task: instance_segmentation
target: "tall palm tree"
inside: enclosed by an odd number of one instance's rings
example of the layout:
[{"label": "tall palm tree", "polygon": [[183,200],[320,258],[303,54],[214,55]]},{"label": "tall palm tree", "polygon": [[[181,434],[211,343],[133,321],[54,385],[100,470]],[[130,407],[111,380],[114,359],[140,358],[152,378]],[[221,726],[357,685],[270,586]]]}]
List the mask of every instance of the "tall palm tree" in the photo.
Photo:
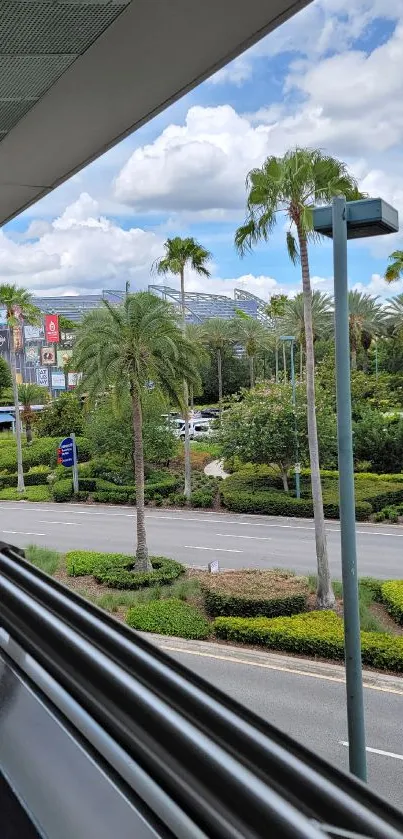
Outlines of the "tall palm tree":
[{"label": "tall palm tree", "polygon": [[255,384],[255,360],[257,355],[263,350],[268,348],[272,343],[272,337],[266,326],[261,322],[241,311],[240,310],[232,321],[232,332],[234,341],[238,342],[244,349],[249,360],[250,380],[250,387],[253,388]]},{"label": "tall palm tree", "polygon": [[31,383],[25,383],[18,385],[18,394],[19,402],[22,404],[21,419],[25,426],[25,430],[27,443],[32,443],[32,424],[35,419],[35,415],[32,409],[32,405],[35,404],[41,405],[48,401],[49,394],[47,388]]},{"label": "tall palm tree", "polygon": [[399,333],[403,328],[403,293],[387,300],[388,306],[386,309],[385,313],[387,317],[387,322],[393,333]]},{"label": "tall palm tree", "polygon": [[390,265],[386,268],[385,275],[385,279],[387,283],[391,283],[398,280],[403,274],[403,250],[396,250],[390,254],[389,259]]},{"label": "tall palm tree", "polygon": [[118,406],[130,393],[134,443],[134,459],[136,486],[137,530],[136,570],[151,570],[146,537],[144,500],[144,464],[142,403],[149,382],[176,403],[183,404],[183,378],[190,383],[198,383],[197,362],[197,353],[194,345],[185,336],[171,305],[148,292],[139,292],[135,294],[128,294],[121,306],[115,307],[103,300],[104,308],[92,311],[86,316],[78,330],[74,353],[75,368],[83,372],[81,388],[87,393],[89,399],[96,399],[99,395],[111,390]]},{"label": "tall palm tree", "polygon": [[[273,330],[275,337],[275,379],[278,384],[279,378],[279,359],[278,355],[279,347],[279,333],[282,331],[280,327],[281,320],[284,314],[286,303],[288,299],[286,294],[277,294],[271,296],[270,300],[265,309],[265,311],[271,320]],[[285,346],[283,343],[283,355],[284,373],[286,369],[284,360]]]},{"label": "tall palm tree", "polygon": [[378,301],[378,297],[372,297],[370,294],[362,293],[356,290],[350,290],[348,298],[349,308],[349,325],[351,360],[351,369],[357,370],[357,352],[360,346],[364,351],[364,366],[367,370],[367,357],[368,351],[374,338],[380,335],[385,331],[386,321],[386,315],[382,306]]},{"label": "tall palm tree", "polygon": [[315,381],[314,348],[312,321],[312,296],[308,252],[308,244],[316,235],[313,229],[313,206],[329,202],[336,195],[345,195],[348,201],[361,197],[354,179],[348,172],[345,164],[316,150],[298,148],[288,151],[283,157],[268,157],[261,168],[253,169],[247,177],[247,216],[244,224],[236,231],[235,242],[238,251],[242,254],[259,242],[268,240],[282,212],[290,223],[286,238],[288,253],[294,263],[300,262],[303,288],[306,353],[306,375],[308,432],[318,574],[317,603],[319,608],[333,607],[335,600],[331,582],[326,538],[320,470],[315,400]]},{"label": "tall palm tree", "polygon": [[[183,330],[185,330],[186,318],[185,291],[185,270],[188,266],[199,275],[209,277],[210,273],[205,264],[211,259],[211,254],[192,237],[182,238],[176,237],[172,239],[167,239],[164,245],[165,255],[153,263],[153,271],[160,275],[172,274],[180,277],[181,302]],[[184,403],[185,437],[184,451],[185,459],[185,497],[190,501],[191,489],[191,469],[189,423],[189,400],[188,383],[184,380]]]},{"label": "tall palm tree", "polygon": [[233,333],[232,322],[227,319],[221,318],[212,318],[205,321],[200,328],[200,338],[202,343],[210,347],[215,350],[217,359],[218,387],[218,395],[220,414],[222,414],[223,384],[222,363],[222,355],[225,348],[234,344],[234,337]]},{"label": "tall palm tree", "polygon": [[25,488],[23,471],[21,426],[18,393],[16,365],[16,357],[14,339],[14,330],[21,327],[21,322],[34,325],[40,322],[41,315],[39,310],[32,302],[32,297],[28,291],[13,284],[0,284],[0,306],[6,310],[6,315],[9,335],[10,357],[10,364],[12,380],[13,398],[15,413],[15,421],[17,452],[17,490],[23,492]]},{"label": "tall palm tree", "polygon": [[[302,368],[303,354],[306,350],[304,304],[304,297],[301,292],[292,299],[288,299],[286,302],[283,315],[280,324],[283,334],[293,335],[300,347],[300,377],[302,381]],[[312,308],[312,328],[313,342],[321,338],[328,337],[333,330],[333,310],[332,298],[327,294],[316,290],[312,292],[311,302]]]}]

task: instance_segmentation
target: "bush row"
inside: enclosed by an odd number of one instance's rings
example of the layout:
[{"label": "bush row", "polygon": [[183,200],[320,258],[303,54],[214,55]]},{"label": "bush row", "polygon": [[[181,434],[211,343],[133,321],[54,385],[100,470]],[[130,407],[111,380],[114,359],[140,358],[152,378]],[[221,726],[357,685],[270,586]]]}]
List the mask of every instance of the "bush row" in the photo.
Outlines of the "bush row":
[{"label": "bush row", "polygon": [[[332,611],[305,613],[291,617],[280,617],[271,619],[263,618],[218,617],[214,622],[214,631],[218,638],[230,641],[251,644],[256,644],[293,653],[312,656],[319,656],[334,659],[344,659],[343,621]],[[374,632],[361,632],[362,661],[366,665],[381,669],[390,670],[403,672],[403,637]]]},{"label": "bush row", "polygon": [[[50,467],[44,466],[33,466],[24,475],[24,481],[26,486],[44,485],[48,485],[48,478],[51,473]],[[0,474],[0,489],[8,487],[17,487],[18,476],[17,473],[8,473],[5,471]]]},{"label": "bush row", "polygon": [[254,617],[258,615],[273,618],[282,615],[293,615],[304,611],[307,607],[307,598],[305,594],[298,593],[264,599],[256,599],[240,595],[230,595],[223,592],[206,588],[203,592],[206,611],[211,617],[226,616]]},{"label": "bush row", "polygon": [[210,624],[194,607],[178,599],[168,599],[166,600],[156,600],[146,604],[139,604],[129,610],[126,620],[129,626],[136,630],[194,639],[203,639],[208,637],[211,632]]},{"label": "bush row", "polygon": [[[23,460],[24,468],[41,465],[53,467],[57,464],[57,450],[60,443],[60,438],[45,437],[34,440],[31,445],[23,445]],[[14,446],[10,445],[0,447],[0,470],[5,470],[8,472],[14,473],[16,469],[16,446],[14,442]],[[90,456],[89,444],[87,438],[77,437],[78,458],[79,462],[88,460]]]},{"label": "bush row", "polygon": [[393,580],[383,583],[381,586],[381,597],[389,613],[398,624],[403,624],[403,580]]},{"label": "bush row", "polygon": [[30,486],[26,487],[25,491],[21,493],[16,487],[7,487],[3,489],[0,489],[0,500],[15,501],[26,500],[34,502],[45,502],[51,500],[50,490],[48,486],[40,485],[38,486]]},{"label": "bush row", "polygon": [[[244,490],[235,490],[226,487],[226,481],[224,481],[220,491],[222,502],[230,511],[241,513],[255,513],[284,516],[313,518],[313,504],[311,499],[298,499],[290,495],[274,491],[267,491],[255,492]],[[356,519],[360,521],[367,520],[372,511],[371,503],[364,501],[356,501]],[[324,503],[324,515],[330,519],[339,519],[339,505],[337,501]]]}]

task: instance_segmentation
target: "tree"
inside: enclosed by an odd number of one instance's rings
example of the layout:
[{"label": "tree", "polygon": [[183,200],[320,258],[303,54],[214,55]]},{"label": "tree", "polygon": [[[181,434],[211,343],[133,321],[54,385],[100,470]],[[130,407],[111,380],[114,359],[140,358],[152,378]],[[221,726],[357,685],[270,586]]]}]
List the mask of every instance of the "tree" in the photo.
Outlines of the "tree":
[{"label": "tree", "polygon": [[385,275],[385,280],[388,284],[396,281],[402,276],[403,272],[403,250],[396,250],[390,254],[389,259],[390,265],[386,268]]},{"label": "tree", "polygon": [[259,321],[243,312],[239,311],[236,316],[232,321],[232,332],[234,342],[238,342],[244,348],[246,355],[249,360],[250,380],[250,387],[253,388],[255,384],[255,361],[257,355],[271,344],[271,337],[267,328]]},{"label": "tree", "polygon": [[12,387],[12,382],[10,366],[4,358],[0,356],[0,399],[4,399],[4,391]]},{"label": "tree", "polygon": [[205,321],[201,327],[199,332],[202,343],[206,344],[216,352],[217,361],[218,391],[218,397],[221,416],[222,410],[223,388],[223,378],[222,371],[223,353],[226,347],[232,346],[234,342],[233,330],[231,321],[223,318],[212,318]]},{"label": "tree", "polygon": [[[165,255],[153,263],[153,270],[159,275],[173,274],[180,277],[182,320],[183,329],[185,332],[186,324],[185,283],[185,270],[188,266],[199,275],[209,277],[210,273],[205,264],[211,259],[211,254],[192,237],[183,238],[177,237],[171,239],[167,239],[164,245]],[[191,490],[191,468],[189,422],[189,402],[188,383],[184,380],[184,403],[185,437],[184,449],[185,453],[185,496],[190,502]]]},{"label": "tree", "polygon": [[[292,335],[299,344],[300,348],[300,377],[302,381],[302,368],[303,354],[306,350],[304,304],[304,296],[300,292],[294,299],[287,299],[280,325],[284,335]],[[316,290],[312,294],[311,302],[312,308],[312,326],[313,342],[315,343],[318,339],[327,337],[333,330],[333,325],[332,298],[326,294]]]},{"label": "tree", "polygon": [[102,309],[91,311],[84,319],[78,331],[74,354],[74,365],[83,372],[81,387],[88,395],[90,402],[106,393],[112,393],[116,407],[130,395],[131,419],[133,430],[136,489],[137,529],[136,570],[147,571],[152,568],[148,555],[145,521],[144,484],[143,404],[150,383],[174,402],[184,405],[183,379],[190,383],[198,382],[197,355],[194,345],[188,341],[178,323],[173,307],[147,291],[134,294],[128,294],[120,307],[114,307],[104,300]]},{"label": "tree", "polygon": [[351,370],[357,370],[357,352],[360,346],[364,351],[364,369],[367,369],[368,363],[368,351],[374,338],[380,335],[385,328],[386,317],[382,306],[377,302],[379,298],[350,289],[348,298],[349,308],[349,326],[351,357]]},{"label": "tree", "polygon": [[37,432],[39,436],[57,436],[64,437],[72,432],[80,436],[83,431],[84,414],[82,405],[78,396],[75,392],[62,392],[59,396],[42,410],[37,423]]},{"label": "tree", "polygon": [[[271,296],[270,300],[265,309],[267,315],[270,317],[275,335],[275,377],[277,383],[279,380],[279,361],[278,357],[279,339],[279,326],[283,317],[288,299],[287,294],[277,294]],[[283,353],[284,375],[286,371],[285,360],[285,347],[283,343]]]},{"label": "tree", "polygon": [[49,397],[48,388],[31,383],[24,383],[18,386],[18,395],[19,401],[22,405],[21,417],[22,421],[25,426],[26,438],[28,444],[32,443],[32,424],[36,421],[38,417],[32,409],[32,405],[37,404],[43,405]]},{"label": "tree", "polygon": [[[235,354],[232,346],[224,346],[222,350],[222,367],[225,372],[223,379],[223,398],[238,392],[243,388],[247,388],[249,381],[249,363],[244,355],[240,356]],[[209,404],[216,401],[218,389],[218,375],[216,350],[207,348],[206,355],[206,359],[202,361],[200,370],[202,385],[202,389],[201,398],[204,404]]]},{"label": "tree", "polygon": [[282,157],[270,156],[261,168],[253,169],[247,176],[247,216],[244,224],[236,231],[235,244],[241,255],[260,241],[269,239],[281,212],[286,214],[289,224],[286,240],[288,253],[293,263],[300,262],[303,288],[306,353],[306,378],[308,423],[312,492],[315,526],[315,534],[318,574],[317,605],[321,608],[334,607],[335,600],[332,588],[327,549],[319,459],[315,398],[315,379],[314,346],[312,320],[312,297],[308,251],[308,243],[316,237],[313,227],[313,206],[329,202],[336,195],[345,195],[347,200],[353,200],[361,197],[354,179],[348,172],[345,164],[316,150],[297,148],[288,152]]},{"label": "tree", "polygon": [[32,297],[28,291],[11,284],[1,284],[0,289],[0,305],[6,309],[6,315],[9,334],[10,360],[15,418],[17,453],[17,488],[19,492],[23,492],[25,488],[23,471],[21,427],[17,380],[15,347],[14,340],[15,335],[14,330],[21,328],[21,318],[26,324],[36,325],[40,320],[41,315],[39,310],[32,302]]}]

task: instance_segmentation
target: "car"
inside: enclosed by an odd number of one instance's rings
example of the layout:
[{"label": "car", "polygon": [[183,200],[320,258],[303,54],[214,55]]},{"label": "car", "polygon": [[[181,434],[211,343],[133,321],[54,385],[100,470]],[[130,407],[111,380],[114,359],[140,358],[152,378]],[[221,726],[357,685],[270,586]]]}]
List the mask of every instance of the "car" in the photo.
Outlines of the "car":
[{"label": "car", "polygon": [[[189,435],[191,440],[195,440],[203,437],[208,436],[212,433],[211,426],[211,422],[207,419],[189,419]],[[181,440],[185,439],[185,419],[177,419],[172,422],[171,426],[175,435]]]}]

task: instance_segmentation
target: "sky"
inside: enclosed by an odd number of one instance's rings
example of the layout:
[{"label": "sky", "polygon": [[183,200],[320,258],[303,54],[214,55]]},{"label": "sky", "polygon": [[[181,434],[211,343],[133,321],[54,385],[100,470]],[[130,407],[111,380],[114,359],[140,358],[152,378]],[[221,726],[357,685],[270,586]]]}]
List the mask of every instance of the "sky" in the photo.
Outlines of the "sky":
[{"label": "sky", "polygon": [[[187,273],[188,290],[232,295],[234,288],[245,289],[267,300],[274,293],[296,294],[300,289],[300,269],[290,263],[285,246],[286,222],[281,216],[269,241],[241,260],[234,249],[234,231],[244,221],[247,173],[271,155],[281,155],[296,145],[317,148],[343,159],[357,179],[361,190],[374,197],[380,196],[398,209],[403,223],[403,0],[317,0],[113,149],[0,230],[0,282],[18,283],[38,295],[93,293],[105,289],[123,289],[128,280],[132,291],[163,281],[151,274],[152,263],[162,255],[164,242],[169,236],[193,236],[211,252],[210,279]],[[385,298],[403,291],[403,280],[389,288],[382,279],[390,252],[403,246],[403,229],[395,235],[349,243],[349,286]],[[331,292],[333,284],[331,242],[310,245],[312,287]],[[168,276],[164,283],[177,287],[176,279]]]}]

